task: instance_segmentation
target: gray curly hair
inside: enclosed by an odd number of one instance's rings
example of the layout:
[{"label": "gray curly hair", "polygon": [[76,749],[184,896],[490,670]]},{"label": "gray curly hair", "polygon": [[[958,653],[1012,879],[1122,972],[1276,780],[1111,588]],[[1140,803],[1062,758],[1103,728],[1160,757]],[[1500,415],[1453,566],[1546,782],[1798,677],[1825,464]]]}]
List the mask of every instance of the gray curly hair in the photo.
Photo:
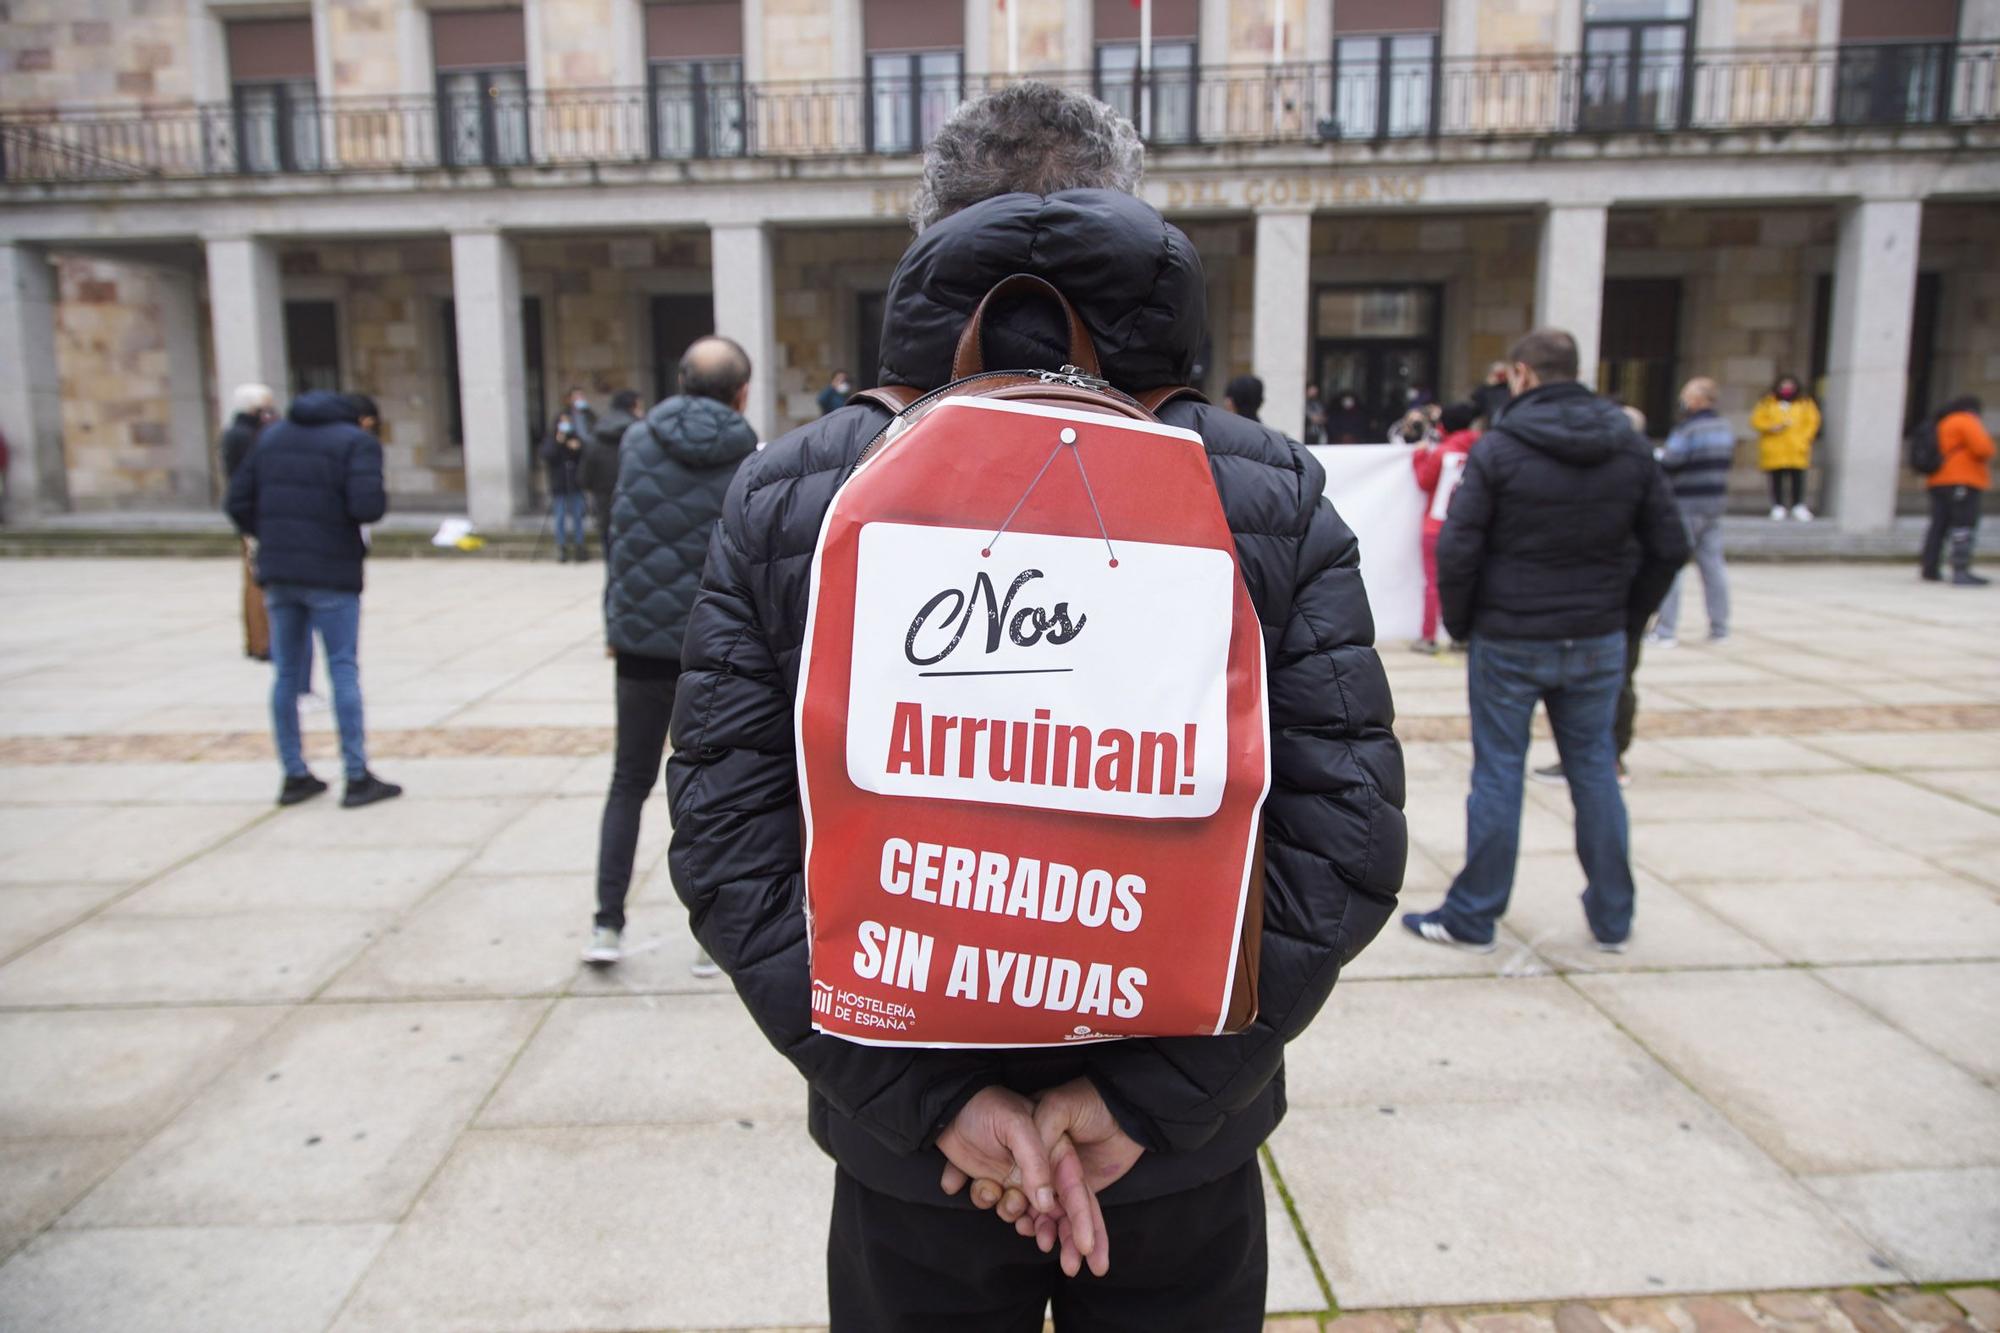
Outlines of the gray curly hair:
[{"label": "gray curly hair", "polygon": [[1067,189],[1100,188],[1135,193],[1144,172],[1144,147],[1131,121],[1101,101],[1036,80],[1011,85],[966,103],[943,125],[926,151],[921,183],[911,205],[910,220],[918,234],[940,219],[987,198],[1017,191],[1044,195]]}]

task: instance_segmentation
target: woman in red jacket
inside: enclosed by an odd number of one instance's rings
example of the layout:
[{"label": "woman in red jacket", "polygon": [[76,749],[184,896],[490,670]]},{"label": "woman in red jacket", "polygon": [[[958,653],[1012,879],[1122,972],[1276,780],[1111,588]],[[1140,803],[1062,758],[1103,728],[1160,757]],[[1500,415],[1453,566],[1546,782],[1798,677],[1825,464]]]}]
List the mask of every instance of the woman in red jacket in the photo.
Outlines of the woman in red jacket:
[{"label": "woman in red jacket", "polygon": [[1439,441],[1417,447],[1412,460],[1417,483],[1430,500],[1422,532],[1422,556],[1425,579],[1422,637],[1411,645],[1415,651],[1434,654],[1440,650],[1436,637],[1439,615],[1436,563],[1436,547],[1452,495],[1463,475],[1466,456],[1479,435],[1472,427],[1480,410],[1470,403],[1457,403],[1444,407],[1440,421],[1444,434]]}]

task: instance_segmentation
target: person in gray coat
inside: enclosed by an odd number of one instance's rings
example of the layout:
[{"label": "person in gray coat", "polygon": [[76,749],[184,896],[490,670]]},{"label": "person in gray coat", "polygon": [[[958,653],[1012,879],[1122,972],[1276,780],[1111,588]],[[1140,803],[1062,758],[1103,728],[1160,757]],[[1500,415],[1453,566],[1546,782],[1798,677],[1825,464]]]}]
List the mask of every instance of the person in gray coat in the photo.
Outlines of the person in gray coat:
[{"label": "person in gray coat", "polygon": [[[1736,442],[1733,429],[1716,411],[1717,386],[1711,378],[1698,377],[1685,384],[1680,396],[1685,415],[1666,441],[1659,459],[1671,481],[1703,587],[1711,643],[1726,640],[1729,632],[1729,598],[1722,540],[1722,521]],[[1661,648],[1676,647],[1681,594],[1686,572],[1683,566],[1661,606],[1651,641]]]},{"label": "person in gray coat", "polygon": [[[755,431],[742,415],[752,371],[751,359],[734,340],[709,335],[689,346],[680,363],[681,393],[659,403],[624,433],[610,508],[605,614],[607,643],[616,660],[616,740],[614,770],[601,823],[596,913],[592,939],[583,954],[585,961],[603,967],[619,962],[627,898],[645,800],[660,777],[689,616],[696,599],[710,540],[737,466],[759,446]],[[698,951],[695,975],[714,975],[716,965]]]}]

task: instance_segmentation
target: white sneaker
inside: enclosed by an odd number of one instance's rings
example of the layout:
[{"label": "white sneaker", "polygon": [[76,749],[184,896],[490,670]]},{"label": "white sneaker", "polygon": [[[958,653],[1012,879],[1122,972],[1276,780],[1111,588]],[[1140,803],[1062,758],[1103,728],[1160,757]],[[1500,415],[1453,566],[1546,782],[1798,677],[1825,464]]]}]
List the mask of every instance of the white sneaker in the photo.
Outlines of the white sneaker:
[{"label": "white sneaker", "polygon": [[302,710],[317,713],[328,712],[331,705],[325,696],[309,691],[301,693],[298,697],[298,702]]},{"label": "white sneaker", "polygon": [[711,978],[720,975],[720,968],[712,958],[701,948],[697,946],[696,956],[691,968],[691,974],[698,978]]},{"label": "white sneaker", "polygon": [[1804,503],[1794,504],[1789,513],[1794,520],[1802,522],[1810,522],[1814,516],[1808,507]]},{"label": "white sneaker", "polygon": [[583,961],[594,966],[605,967],[618,963],[622,959],[621,934],[619,930],[607,927],[595,927],[590,943],[583,950],[581,956]]},{"label": "white sneaker", "polygon": [[1770,519],[1774,521],[1782,521],[1788,516],[1788,511],[1783,505],[1773,505],[1769,514]]},{"label": "white sneaker", "polygon": [[1665,634],[1655,631],[1646,636],[1645,641],[1647,645],[1657,650],[1671,650],[1678,647],[1678,638],[1672,634]]}]

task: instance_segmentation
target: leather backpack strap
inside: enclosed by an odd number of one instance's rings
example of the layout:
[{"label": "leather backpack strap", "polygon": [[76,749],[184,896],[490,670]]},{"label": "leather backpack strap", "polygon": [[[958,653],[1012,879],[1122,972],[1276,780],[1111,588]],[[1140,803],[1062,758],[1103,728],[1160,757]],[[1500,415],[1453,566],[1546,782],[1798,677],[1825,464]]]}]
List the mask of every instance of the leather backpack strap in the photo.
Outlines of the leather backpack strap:
[{"label": "leather backpack strap", "polygon": [[922,397],[925,391],[912,386],[902,385],[883,385],[872,389],[862,390],[850,395],[849,402],[868,402],[885,408],[893,415],[899,415]]},{"label": "leather backpack strap", "polygon": [[1208,401],[1203,393],[1188,385],[1159,386],[1134,396],[1136,401],[1151,414],[1157,417],[1161,409],[1172,402],[1185,399],[1204,403]]},{"label": "leather backpack strap", "polygon": [[954,381],[986,370],[983,349],[984,318],[995,299],[1027,294],[1037,294],[1059,305],[1067,321],[1069,345],[1067,362],[1093,377],[1100,376],[1100,363],[1087,327],[1074,308],[1056,287],[1035,274],[1018,273],[999,281],[982,299],[965,326],[956,348],[951,374]]}]

